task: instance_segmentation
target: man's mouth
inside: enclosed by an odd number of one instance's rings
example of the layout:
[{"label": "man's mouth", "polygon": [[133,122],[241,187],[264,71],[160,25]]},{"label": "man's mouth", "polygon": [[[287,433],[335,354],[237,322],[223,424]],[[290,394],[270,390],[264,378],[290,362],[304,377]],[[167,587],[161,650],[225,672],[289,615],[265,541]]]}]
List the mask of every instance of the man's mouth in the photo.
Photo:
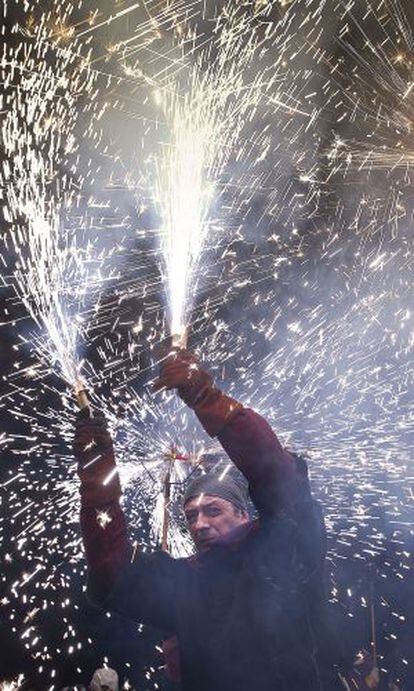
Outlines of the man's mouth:
[{"label": "man's mouth", "polygon": [[211,536],[208,536],[204,537],[199,537],[198,540],[198,544],[204,547],[207,546],[211,545],[214,541],[214,538]]}]

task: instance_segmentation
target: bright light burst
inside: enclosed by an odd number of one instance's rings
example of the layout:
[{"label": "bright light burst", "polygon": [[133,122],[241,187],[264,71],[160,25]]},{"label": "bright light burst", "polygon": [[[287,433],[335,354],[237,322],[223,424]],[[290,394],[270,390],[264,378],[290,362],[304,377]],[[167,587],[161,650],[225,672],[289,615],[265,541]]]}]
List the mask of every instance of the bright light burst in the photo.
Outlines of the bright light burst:
[{"label": "bright light burst", "polygon": [[36,339],[37,350],[46,367],[54,366],[67,383],[74,385],[79,377],[78,341],[82,320],[78,312],[92,286],[89,274],[90,246],[78,246],[75,233],[65,226],[64,215],[68,213],[75,192],[69,174],[62,171],[65,162],[76,150],[74,133],[77,117],[76,108],[80,93],[87,93],[92,89],[94,77],[87,68],[79,68],[74,64],[71,52],[63,49],[56,52],[53,65],[49,64],[50,50],[47,31],[41,25],[28,53],[13,61],[5,55],[1,64],[5,93],[9,92],[2,130],[4,149],[7,158],[3,165],[3,181],[6,199],[5,218],[12,226],[6,240],[14,249],[16,256],[13,274],[13,284],[28,313],[40,328],[40,334],[30,336]]},{"label": "bright light burst", "polygon": [[[248,118],[252,119],[265,94],[277,77],[277,69],[268,81],[265,73],[260,73],[249,83],[248,72],[258,53],[261,44],[256,34],[247,35],[250,27],[249,20],[234,10],[217,23],[216,29],[219,39],[213,50],[211,45],[193,58],[193,63],[184,67],[185,76],[167,83],[157,94],[162,106],[170,138],[156,160],[156,198],[162,219],[161,242],[166,271],[166,278],[171,334],[183,334],[188,324],[197,288],[197,281],[203,247],[207,239],[211,244],[216,243],[214,219],[207,219],[214,196],[220,193],[226,168],[230,160],[236,158],[239,140]],[[192,62],[183,55],[183,63]]]}]

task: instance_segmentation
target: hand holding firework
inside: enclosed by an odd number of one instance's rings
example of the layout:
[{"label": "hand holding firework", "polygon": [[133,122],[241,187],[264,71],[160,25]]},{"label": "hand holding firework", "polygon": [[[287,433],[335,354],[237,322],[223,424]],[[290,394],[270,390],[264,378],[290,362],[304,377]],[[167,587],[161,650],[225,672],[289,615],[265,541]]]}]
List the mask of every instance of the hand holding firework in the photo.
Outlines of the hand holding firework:
[{"label": "hand holding firework", "polygon": [[211,375],[200,367],[197,357],[188,351],[182,350],[173,350],[161,364],[159,377],[154,386],[155,390],[159,390],[163,388],[168,390],[177,389],[179,395],[186,404],[194,410],[204,428],[210,436],[216,436],[221,430],[235,408],[242,407],[239,403],[224,394],[214,386]]},{"label": "hand holding firework", "polygon": [[75,435],[73,447],[75,457],[78,462],[78,473],[81,480],[81,486],[82,506],[98,508],[102,507],[111,502],[119,499],[121,495],[121,488],[114,455],[112,440],[104,417],[100,415],[91,418],[87,409],[83,408],[78,414],[75,430]]},{"label": "hand holding firework", "polygon": [[182,349],[175,349],[173,348],[161,364],[160,369],[160,374],[154,385],[155,391],[163,389],[170,390],[177,389],[180,396],[188,406],[193,407],[206,388],[212,386],[212,378],[208,373],[200,368],[198,359],[192,352]]}]

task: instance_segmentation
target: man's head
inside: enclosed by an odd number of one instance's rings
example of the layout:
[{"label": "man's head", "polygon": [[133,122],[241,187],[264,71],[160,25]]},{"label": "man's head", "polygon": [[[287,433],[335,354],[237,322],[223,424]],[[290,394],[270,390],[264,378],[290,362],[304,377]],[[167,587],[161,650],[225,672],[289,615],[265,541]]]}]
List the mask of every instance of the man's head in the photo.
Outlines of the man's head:
[{"label": "man's head", "polygon": [[187,489],[184,499],[184,511],[186,516],[188,528],[198,551],[206,551],[215,543],[225,538],[238,527],[248,522],[249,518],[247,507],[247,495],[244,487],[236,480],[227,476],[221,479],[217,476],[211,474],[202,476],[191,483]]}]

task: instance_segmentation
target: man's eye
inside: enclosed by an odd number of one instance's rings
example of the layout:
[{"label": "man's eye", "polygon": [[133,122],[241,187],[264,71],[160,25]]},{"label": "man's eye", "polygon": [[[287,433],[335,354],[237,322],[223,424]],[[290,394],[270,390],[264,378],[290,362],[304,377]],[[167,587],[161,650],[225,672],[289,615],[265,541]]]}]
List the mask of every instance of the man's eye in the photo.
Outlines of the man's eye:
[{"label": "man's eye", "polygon": [[220,510],[217,508],[211,508],[206,511],[207,515],[212,516],[216,516],[220,514]]}]

